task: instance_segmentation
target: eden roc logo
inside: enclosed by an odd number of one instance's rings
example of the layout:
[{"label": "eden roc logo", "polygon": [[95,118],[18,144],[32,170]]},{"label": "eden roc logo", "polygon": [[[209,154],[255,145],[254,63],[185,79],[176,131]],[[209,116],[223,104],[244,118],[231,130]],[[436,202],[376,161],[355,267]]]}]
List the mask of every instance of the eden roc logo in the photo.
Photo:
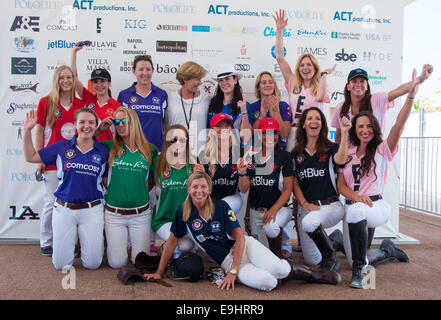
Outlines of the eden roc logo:
[{"label": "eden roc logo", "polygon": [[357,59],[357,55],[353,53],[351,54],[346,53],[343,48],[342,51],[340,53],[336,53],[335,57],[335,61],[348,61],[355,62]]},{"label": "eden roc logo", "polygon": [[15,31],[18,29],[27,30],[31,30],[35,32],[39,32],[40,31],[39,26],[40,17],[36,16],[26,16],[28,17],[22,16],[16,16],[14,20],[10,29],[10,31]]}]

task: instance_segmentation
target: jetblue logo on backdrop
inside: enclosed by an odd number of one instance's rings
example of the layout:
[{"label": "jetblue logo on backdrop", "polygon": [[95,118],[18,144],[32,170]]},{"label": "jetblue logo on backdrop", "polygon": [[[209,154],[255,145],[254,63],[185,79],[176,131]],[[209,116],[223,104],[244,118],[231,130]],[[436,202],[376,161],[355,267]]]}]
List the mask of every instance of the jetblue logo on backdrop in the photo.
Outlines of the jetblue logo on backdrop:
[{"label": "jetblue logo on backdrop", "polygon": [[39,26],[40,17],[36,16],[27,16],[29,17],[21,16],[16,16],[14,20],[10,29],[10,31],[16,31],[17,29],[30,30],[35,31],[33,32],[38,32],[40,31]]},{"label": "jetblue logo on backdrop", "polygon": [[61,49],[72,48],[75,46],[75,42],[69,42],[65,40],[53,40],[55,41],[48,40],[47,49],[47,50],[56,49]]},{"label": "jetblue logo on backdrop", "polygon": [[195,32],[210,32],[210,26],[193,25],[192,27],[192,31]]}]

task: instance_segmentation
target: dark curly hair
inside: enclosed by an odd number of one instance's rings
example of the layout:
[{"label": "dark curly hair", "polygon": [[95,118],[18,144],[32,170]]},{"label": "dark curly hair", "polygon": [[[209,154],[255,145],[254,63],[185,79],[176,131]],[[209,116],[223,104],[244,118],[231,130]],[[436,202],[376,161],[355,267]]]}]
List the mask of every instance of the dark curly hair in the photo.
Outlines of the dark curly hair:
[{"label": "dark curly hair", "polygon": [[352,126],[349,132],[349,138],[352,145],[359,147],[360,145],[360,141],[356,133],[356,124],[358,119],[364,116],[369,118],[372,125],[373,131],[374,136],[372,140],[368,143],[365,154],[361,160],[361,165],[358,171],[360,178],[366,175],[367,177],[373,163],[373,171],[377,179],[377,176],[375,172],[376,166],[375,157],[377,148],[383,141],[382,137],[382,133],[380,125],[377,119],[371,112],[365,111],[360,111],[352,120]]}]

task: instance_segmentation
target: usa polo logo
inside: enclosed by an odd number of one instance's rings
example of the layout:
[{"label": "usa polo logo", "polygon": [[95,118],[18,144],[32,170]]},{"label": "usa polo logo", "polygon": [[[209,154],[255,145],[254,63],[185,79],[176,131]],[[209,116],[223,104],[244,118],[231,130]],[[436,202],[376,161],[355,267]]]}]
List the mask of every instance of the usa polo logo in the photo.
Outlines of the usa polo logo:
[{"label": "usa polo logo", "polygon": [[299,164],[303,162],[305,159],[303,156],[297,156],[297,161]]},{"label": "usa polo logo", "polygon": [[64,154],[65,158],[69,160],[73,159],[76,155],[76,151],[73,149],[69,149],[67,150],[66,150]]},{"label": "usa polo logo", "polygon": [[170,177],[172,173],[171,174],[171,170],[167,170],[169,171],[164,172],[164,178],[166,179]]},{"label": "usa polo logo", "polygon": [[203,225],[203,224],[202,220],[198,219],[196,219],[192,221],[192,229],[196,231],[198,231],[202,229]]},{"label": "usa polo logo", "polygon": [[321,157],[320,155],[318,162],[326,162],[327,156],[328,155],[322,155]]},{"label": "usa polo logo", "polygon": [[57,107],[55,111],[55,115],[57,118],[61,117],[62,113],[61,109]]}]

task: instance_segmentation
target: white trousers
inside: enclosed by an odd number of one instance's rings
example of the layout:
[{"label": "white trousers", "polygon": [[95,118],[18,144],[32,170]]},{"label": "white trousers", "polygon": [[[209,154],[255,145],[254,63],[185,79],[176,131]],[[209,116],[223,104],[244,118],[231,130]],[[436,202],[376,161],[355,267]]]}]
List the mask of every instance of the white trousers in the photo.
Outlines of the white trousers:
[{"label": "white trousers", "polygon": [[[238,271],[237,280],[245,285],[259,290],[270,291],[277,287],[278,279],[282,279],[288,276],[291,270],[291,266],[289,265],[288,261],[284,259],[280,259],[261,243],[252,237],[245,236],[245,244],[244,251]],[[228,273],[234,257],[234,253],[230,252],[220,266]]]},{"label": "white trousers", "polygon": [[58,182],[57,174],[56,170],[48,170],[43,173],[45,179],[43,183],[44,185],[45,191],[43,199],[43,208],[42,212],[40,216],[40,247],[52,246],[53,239],[52,224],[52,218],[55,199],[54,194],[58,186]]},{"label": "white trousers", "polygon": [[54,207],[52,223],[53,237],[53,251],[52,260],[54,265],[57,270],[72,266],[74,258],[74,253],[77,236],[80,240],[81,250],[81,258],[83,266],[88,269],[97,269],[101,264],[104,253],[104,241],[103,233],[104,223],[103,212],[104,206],[101,204],[90,208],[74,210],[65,207],[55,202]]},{"label": "white trousers", "polygon": [[349,265],[353,266],[352,265],[352,259],[351,244],[350,240],[349,233],[348,223],[355,223],[359,222],[363,220],[367,220],[367,224],[368,228],[374,228],[378,227],[387,223],[389,219],[391,210],[390,206],[386,200],[382,199],[373,202],[372,201],[373,207],[369,207],[369,206],[363,203],[358,202],[350,205],[345,205],[345,217],[343,221],[343,230],[344,246],[346,255]]},{"label": "white trousers", "polygon": [[322,205],[319,210],[307,212],[303,210],[302,206],[298,205],[299,211],[298,221],[299,225],[299,235],[304,259],[306,264],[312,265],[316,265],[320,263],[322,259],[321,253],[313,241],[307,233],[314,232],[320,225],[324,228],[329,228],[334,226],[344,218],[344,206],[338,201],[327,205]]},{"label": "white trousers", "polygon": [[[191,238],[187,235],[183,237],[178,239],[178,245],[175,250],[173,258],[177,258],[184,252],[190,251],[194,249],[196,250],[197,248],[194,244],[194,242],[190,239]],[[156,233],[159,238],[164,241],[167,241],[170,235],[170,228],[172,224],[172,222],[168,222],[168,223],[163,224],[160,229],[158,229]]]},{"label": "white trousers", "polygon": [[143,251],[150,255],[150,246],[151,226],[152,214],[150,208],[139,214],[127,215],[123,215],[106,210],[104,212],[104,222],[107,245],[107,257],[109,265],[113,268],[120,268],[127,264],[128,256],[127,243],[130,238],[131,246],[131,260],[134,264],[137,253]]},{"label": "white trousers", "polygon": [[[264,214],[256,210],[250,208],[250,227],[253,238],[254,237],[266,246],[267,244],[267,237],[274,238],[279,234],[280,230],[284,228],[290,221],[292,216],[292,212],[289,207],[283,207],[277,212],[275,221],[271,221],[271,222],[264,225],[262,219]],[[282,234],[282,243],[288,243],[289,239],[287,234],[284,231]]]}]

